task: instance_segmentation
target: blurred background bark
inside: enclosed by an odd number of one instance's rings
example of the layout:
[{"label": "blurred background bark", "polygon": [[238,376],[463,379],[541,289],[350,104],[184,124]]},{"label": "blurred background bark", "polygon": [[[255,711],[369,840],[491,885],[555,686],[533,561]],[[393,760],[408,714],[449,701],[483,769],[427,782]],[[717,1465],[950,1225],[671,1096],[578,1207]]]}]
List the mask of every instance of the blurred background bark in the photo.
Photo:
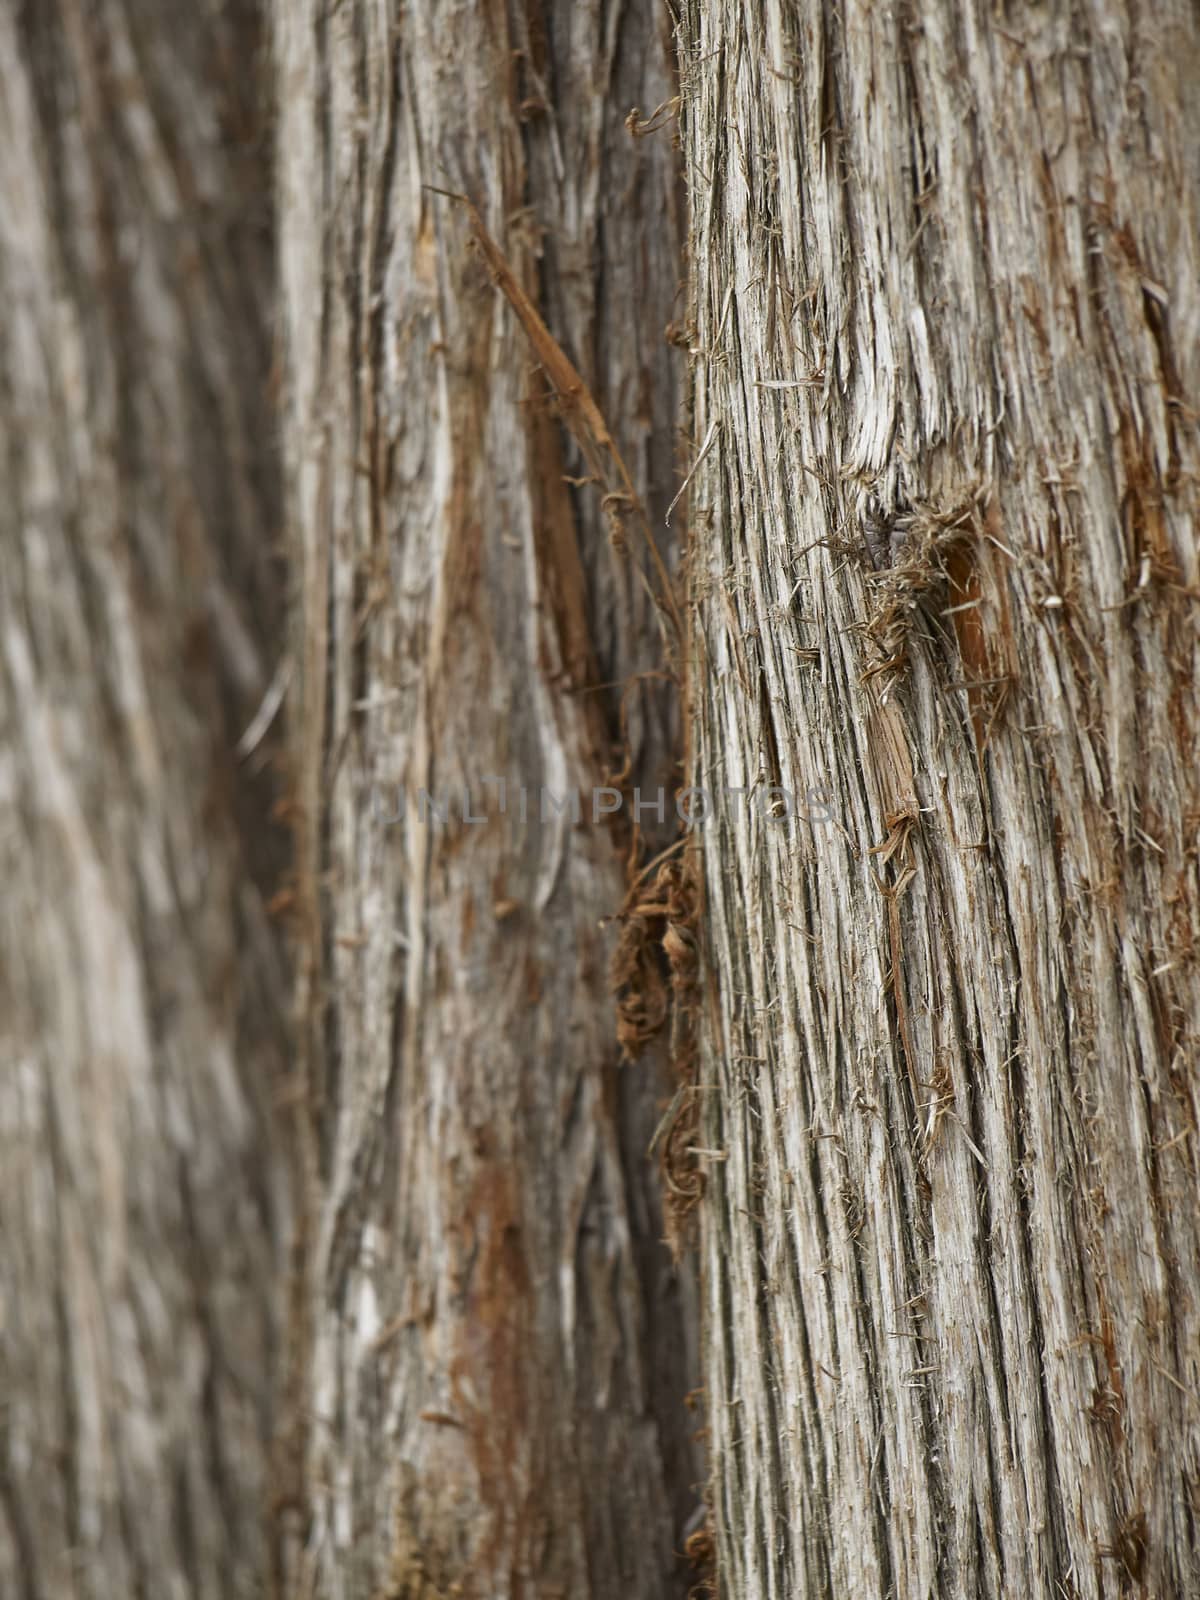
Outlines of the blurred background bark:
[{"label": "blurred background bark", "polygon": [[289,987],[263,904],[276,887],[288,841],[270,826],[269,741],[239,766],[234,745],[265,694],[278,657],[283,606],[279,476],[269,378],[274,293],[266,61],[258,8],[232,4],[206,13],[144,0],[0,7],[0,541],[0,872],[3,876],[0,997],[0,1594],[21,1598],[261,1594],[272,1371],[279,1344],[286,1187],[270,1110],[282,1070]]}]

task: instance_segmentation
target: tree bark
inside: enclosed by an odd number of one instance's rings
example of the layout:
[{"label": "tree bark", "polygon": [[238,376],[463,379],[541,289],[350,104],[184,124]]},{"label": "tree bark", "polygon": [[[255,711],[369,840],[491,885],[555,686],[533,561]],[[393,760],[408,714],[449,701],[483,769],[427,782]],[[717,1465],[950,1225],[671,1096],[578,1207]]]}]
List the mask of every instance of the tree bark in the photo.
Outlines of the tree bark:
[{"label": "tree bark", "polygon": [[709,984],[700,1085],[709,1168],[703,1244],[705,1359],[722,1592],[734,1596],[1166,1596],[1199,1592],[1200,1355],[1195,1068],[1200,1012],[1196,678],[1200,122],[1193,88],[1200,59],[1196,12],[1186,5],[971,8],[687,1],[681,28],[683,120],[695,282],[694,453],[709,447],[692,486],[696,767],[712,784],[830,795],[792,823],[725,804],[704,836]]},{"label": "tree bark", "polygon": [[261,1593],[266,1466],[285,1193],[267,1111],[280,1056],[287,985],[262,904],[281,855],[264,821],[271,774],[238,772],[233,746],[266,690],[281,586],[272,552],[280,513],[267,390],[272,259],[264,114],[253,65],[260,48],[254,9],[232,4],[208,19],[153,0],[31,4],[0,7],[0,458],[5,466],[0,511],[0,809],[0,948],[0,1594],[26,1600],[127,1596],[249,1596]]},{"label": "tree bark", "polygon": [[[1200,1028],[1200,768],[1196,751],[1200,321],[1200,19],[1179,1],[1004,7],[680,0],[679,11],[596,0],[274,0],[269,60],[251,0],[193,14],[155,0],[21,1],[0,12],[0,442],[3,950],[0,978],[0,1594],[493,1600],[686,1594],[683,1548],[708,1502],[725,1597],[1106,1597],[1200,1593],[1200,1313],[1194,1069]],[[679,1224],[701,1174],[699,1292],[669,1254],[655,1147]],[[667,794],[690,780],[711,815],[680,848]],[[268,902],[291,912],[295,995],[270,930]],[[269,826],[281,764],[295,862]],[[709,1485],[687,1399],[704,1378]],[[687,559],[665,522],[686,474]],[[285,604],[274,540],[282,523],[292,582]],[[269,721],[287,689],[287,751]]]},{"label": "tree bark", "polygon": [[[632,836],[592,821],[591,790],[617,781],[653,788],[673,782],[677,719],[662,681],[656,617],[636,573],[653,560],[632,531],[614,548],[590,467],[552,410],[549,380],[496,276],[535,303],[613,427],[637,490],[660,527],[673,490],[680,359],[664,339],[676,307],[683,219],[670,138],[635,140],[622,125],[630,107],[656,108],[674,94],[669,18],[655,9],[559,1],[522,8],[465,0],[383,5],[280,2],[275,8],[289,520],[296,574],[294,703],[302,1051],[308,1098],[304,1143],[307,1249],[296,1309],[292,1502],[284,1525],[287,1593],[417,1596],[663,1596],[686,1584],[677,1553],[699,1493],[684,1395],[693,1382],[686,1281],[663,1248],[656,1176],[645,1158],[668,1082],[660,1051],[621,1065],[607,973]],[[488,263],[468,206],[432,189],[468,194],[505,261]],[[580,823],[554,810],[570,794],[583,797]]]}]

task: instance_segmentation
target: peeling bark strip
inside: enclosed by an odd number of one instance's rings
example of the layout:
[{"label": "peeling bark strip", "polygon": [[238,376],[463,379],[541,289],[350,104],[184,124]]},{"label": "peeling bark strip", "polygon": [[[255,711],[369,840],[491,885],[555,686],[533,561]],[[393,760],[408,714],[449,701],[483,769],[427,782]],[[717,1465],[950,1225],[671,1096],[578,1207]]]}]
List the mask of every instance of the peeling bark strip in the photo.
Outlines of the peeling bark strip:
[{"label": "peeling bark strip", "polygon": [[[693,1384],[686,1285],[665,1256],[656,1178],[645,1157],[668,1082],[660,1060],[620,1066],[606,968],[626,872],[611,832],[555,815],[534,829],[504,815],[419,826],[417,796],[478,792],[486,774],[510,774],[534,793],[603,786],[628,733],[629,780],[651,793],[679,777],[654,610],[627,554],[613,549],[593,475],[609,462],[607,418],[633,494],[660,528],[673,490],[680,359],[663,340],[678,288],[681,233],[677,169],[669,138],[632,140],[621,122],[630,105],[662,105],[672,95],[670,19],[645,7],[434,0],[408,5],[279,1],[275,7],[289,519],[297,568],[292,715],[299,779],[303,1050],[309,1089],[308,1242],[294,1380],[297,1506],[283,1507],[287,1593],[404,1597],[663,1596],[687,1587],[678,1557],[700,1477],[682,1397]],[[595,396],[591,456],[579,452],[554,415],[547,373],[564,407]],[[379,789],[406,797],[384,822],[373,799]],[[478,213],[445,203],[430,188],[470,194]]]},{"label": "peeling bark strip", "polygon": [[683,624],[671,579],[627,467],[586,383],[547,327],[487,229],[475,204],[466,195],[430,188],[432,193],[439,193],[466,206],[474,239],[488,264],[489,270],[522,324],[543,374],[550,384],[550,396],[591,472],[590,482],[602,492],[602,504],[609,520],[614,546],[620,551],[625,550],[625,520],[635,519],[649,558],[657,589],[646,579],[649,595],[669,620],[672,630],[665,641],[668,655],[676,659],[685,642]]},{"label": "peeling bark strip", "polygon": [[267,396],[271,284],[270,173],[254,10],[237,4],[198,10],[166,0],[94,0],[88,4],[15,2],[0,7],[0,862],[0,1594],[7,1600],[106,1600],[133,1596],[236,1600],[261,1594],[266,1445],[273,1428],[267,1370],[279,1331],[275,1295],[282,1188],[268,1123],[289,996],[261,899],[282,844],[263,824],[271,785],[236,768],[235,745],[270,682],[280,595],[273,554],[280,513]]},{"label": "peeling bark strip", "polygon": [[715,1148],[705,1216],[706,1363],[723,1593],[734,1596],[1162,1596],[1200,1593],[1200,1284],[1196,1072],[1200,1027],[1197,696],[1197,408],[1200,404],[1200,32],[1192,5],[1005,6],[1003,18],[976,7],[686,0],[681,22],[682,111],[695,281],[694,439],[716,439],[693,484],[693,598],[705,669],[694,697],[697,772],[721,764],[727,783],[830,784],[842,830],[784,835],[756,822],[705,833],[709,948],[720,1000],[705,1037],[705,1143]]}]

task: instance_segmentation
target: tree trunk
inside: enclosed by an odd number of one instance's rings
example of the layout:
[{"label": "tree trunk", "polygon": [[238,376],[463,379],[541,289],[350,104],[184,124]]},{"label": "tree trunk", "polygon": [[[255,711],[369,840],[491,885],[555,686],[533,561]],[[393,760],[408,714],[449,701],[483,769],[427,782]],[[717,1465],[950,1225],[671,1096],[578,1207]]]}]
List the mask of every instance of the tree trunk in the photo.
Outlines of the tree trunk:
[{"label": "tree trunk", "polygon": [[[664,1596],[687,1583],[676,1553],[700,1493],[684,1396],[692,1384],[687,1287],[663,1248],[657,1178],[645,1158],[667,1085],[661,1051],[620,1062],[607,969],[633,836],[591,817],[593,788],[673,783],[677,719],[661,677],[656,617],[637,574],[654,563],[632,529],[613,547],[593,471],[552,411],[546,338],[556,340],[593,393],[657,527],[671,499],[681,360],[664,338],[676,307],[684,219],[670,137],[634,139],[622,124],[630,107],[656,108],[674,94],[669,17],[654,8],[559,1],[523,9],[471,0],[385,5],[278,2],[275,15],[279,102],[282,310],[287,350],[286,454],[295,573],[297,898],[308,1124],[305,1146],[307,1257],[296,1310],[292,1503],[286,1519],[287,1593],[397,1597]],[[514,305],[525,295],[547,319],[540,368]],[[569,379],[557,397],[567,411],[583,402]]]},{"label": "tree trunk", "polygon": [[262,905],[280,854],[264,823],[271,777],[236,769],[234,746],[268,685],[280,586],[272,558],[280,500],[267,429],[271,244],[255,11],[234,4],[203,20],[166,0],[30,3],[0,7],[0,451],[5,477],[0,506],[0,743],[3,749],[0,1025],[0,1595],[28,1600],[126,1596],[244,1597],[261,1593],[266,1458],[284,1191],[267,1112],[279,1059],[287,986]]},{"label": "tree trunk", "polygon": [[[618,0],[274,0],[269,63],[251,0],[191,12],[156,0],[21,0],[0,13],[0,421],[8,559],[0,572],[5,969],[0,974],[0,1593],[28,1600],[133,1595],[495,1600],[684,1595],[707,1499],[726,1599],[1174,1595],[1200,1593],[1200,1312],[1194,1073],[1200,1024],[1197,708],[1200,20],[1178,1],[1053,9],[679,0],[679,15]],[[270,718],[286,687],[293,869],[280,894]],[[669,1253],[700,1182],[700,1295]],[[709,816],[685,841],[656,796],[689,780]],[[297,959],[294,1013],[265,908],[288,907]],[[268,373],[272,324],[279,327],[280,494]],[[687,561],[665,522],[686,473]],[[688,1399],[704,1378],[709,1489]],[[274,555],[281,520],[293,579],[285,608]]]},{"label": "tree trunk", "polygon": [[1200,1593],[1200,1332],[1195,1075],[1200,1014],[1197,749],[1197,379],[1200,375],[1198,23],[1192,6],[965,9],[689,0],[681,24],[683,119],[695,279],[694,454],[709,448],[692,486],[696,768],[711,785],[830,795],[790,822],[725,802],[704,836],[709,984],[701,1081],[708,1177],[703,1246],[706,1376],[723,1595],[1160,1596]]}]

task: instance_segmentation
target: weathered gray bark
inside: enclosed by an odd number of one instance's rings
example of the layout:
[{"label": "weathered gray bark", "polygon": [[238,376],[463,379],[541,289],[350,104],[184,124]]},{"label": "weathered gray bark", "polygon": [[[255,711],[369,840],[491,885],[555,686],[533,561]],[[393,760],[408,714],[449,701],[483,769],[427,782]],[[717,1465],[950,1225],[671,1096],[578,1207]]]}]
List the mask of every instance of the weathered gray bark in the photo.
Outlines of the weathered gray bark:
[{"label": "weathered gray bark", "polygon": [[723,1593],[734,1596],[1072,1596],[1200,1594],[1200,1329],[1195,1071],[1200,1020],[1197,710],[1200,40],[1194,6],[878,5],[688,0],[682,28],[683,119],[695,279],[694,447],[711,446],[692,489],[697,771],[712,785],[829,786],[832,824],[727,818],[705,835],[710,984],[701,1086],[710,1167],[703,1240],[707,1383]]},{"label": "weathered gray bark", "polygon": [[252,9],[234,5],[203,18],[165,0],[30,4],[0,6],[0,753],[0,950],[0,1593],[15,1600],[261,1594],[266,1467],[281,1185],[266,1128],[287,992],[259,894],[274,872],[271,839],[255,821],[269,802],[269,778],[235,774],[234,743],[260,700],[274,664],[262,649],[278,606],[278,497],[269,439],[269,172],[254,64],[259,45]]},{"label": "weathered gray bark", "polygon": [[[201,20],[160,0],[63,1],[0,11],[0,342],[3,971],[0,975],[0,1594],[364,1597],[659,1596],[688,1584],[677,1554],[696,1503],[690,1286],[664,1253],[657,1179],[644,1157],[671,1082],[666,1034],[621,1066],[607,969],[630,872],[672,834],[540,815],[540,791],[673,786],[683,746],[719,814],[624,927],[644,935],[623,996],[623,1038],[654,1035],[674,981],[676,1071],[702,1046],[670,1173],[706,1172],[700,1232],[712,1513],[726,1596],[1171,1596],[1200,1592],[1200,1330],[1195,1071],[1200,1026],[1197,713],[1200,22],[1184,5],[973,8],[686,0],[679,18],[684,194],[669,130],[634,139],[623,120],[675,94],[668,13],[618,1],[274,0],[273,92],[260,75],[254,7],[229,4]],[[678,727],[633,513],[588,479],[511,303],[524,290],[593,390],[657,527],[674,493],[679,366],[664,329],[692,344],[689,723]],[[290,1030],[262,896],[276,885],[266,745],[238,769],[233,749],[283,655],[267,371],[272,317],[264,106],[274,92],[287,545],[292,561],[289,798],[299,1002]],[[512,268],[506,298],[461,206],[425,186],[469,192]],[[703,880],[705,969],[694,991],[686,887]],[[830,797],[790,823],[759,807],[771,787]],[[288,1382],[276,1477],[266,1471],[272,1369]],[[692,306],[677,294],[690,199]],[[270,1100],[290,1117],[286,1182]],[[287,1272],[286,1189],[299,1197]]]},{"label": "weathered gray bark", "polygon": [[[632,105],[649,111],[673,95],[670,19],[656,8],[555,1],[522,9],[475,0],[376,5],[279,2],[275,8],[288,488],[297,595],[294,654],[303,1056],[308,1083],[307,1252],[296,1307],[294,1498],[286,1517],[289,1592],[397,1596],[661,1596],[687,1581],[676,1554],[697,1495],[684,1396],[692,1381],[684,1290],[662,1246],[656,1175],[645,1157],[667,1081],[661,1060],[619,1061],[607,967],[631,839],[618,829],[539,815],[539,790],[589,792],[622,764],[620,709],[627,713],[633,783],[670,784],[674,769],[671,705],[660,682],[634,680],[662,659],[653,613],[634,572],[644,549],[613,550],[597,491],[562,428],[521,327],[471,240],[468,211],[424,186],[469,192],[524,289],[594,391],[658,526],[673,492],[680,358],[664,337],[677,308],[683,213],[670,135],[636,141],[622,125]],[[421,789],[448,803],[448,819],[420,818]],[[487,821],[463,823],[463,790]]]}]

